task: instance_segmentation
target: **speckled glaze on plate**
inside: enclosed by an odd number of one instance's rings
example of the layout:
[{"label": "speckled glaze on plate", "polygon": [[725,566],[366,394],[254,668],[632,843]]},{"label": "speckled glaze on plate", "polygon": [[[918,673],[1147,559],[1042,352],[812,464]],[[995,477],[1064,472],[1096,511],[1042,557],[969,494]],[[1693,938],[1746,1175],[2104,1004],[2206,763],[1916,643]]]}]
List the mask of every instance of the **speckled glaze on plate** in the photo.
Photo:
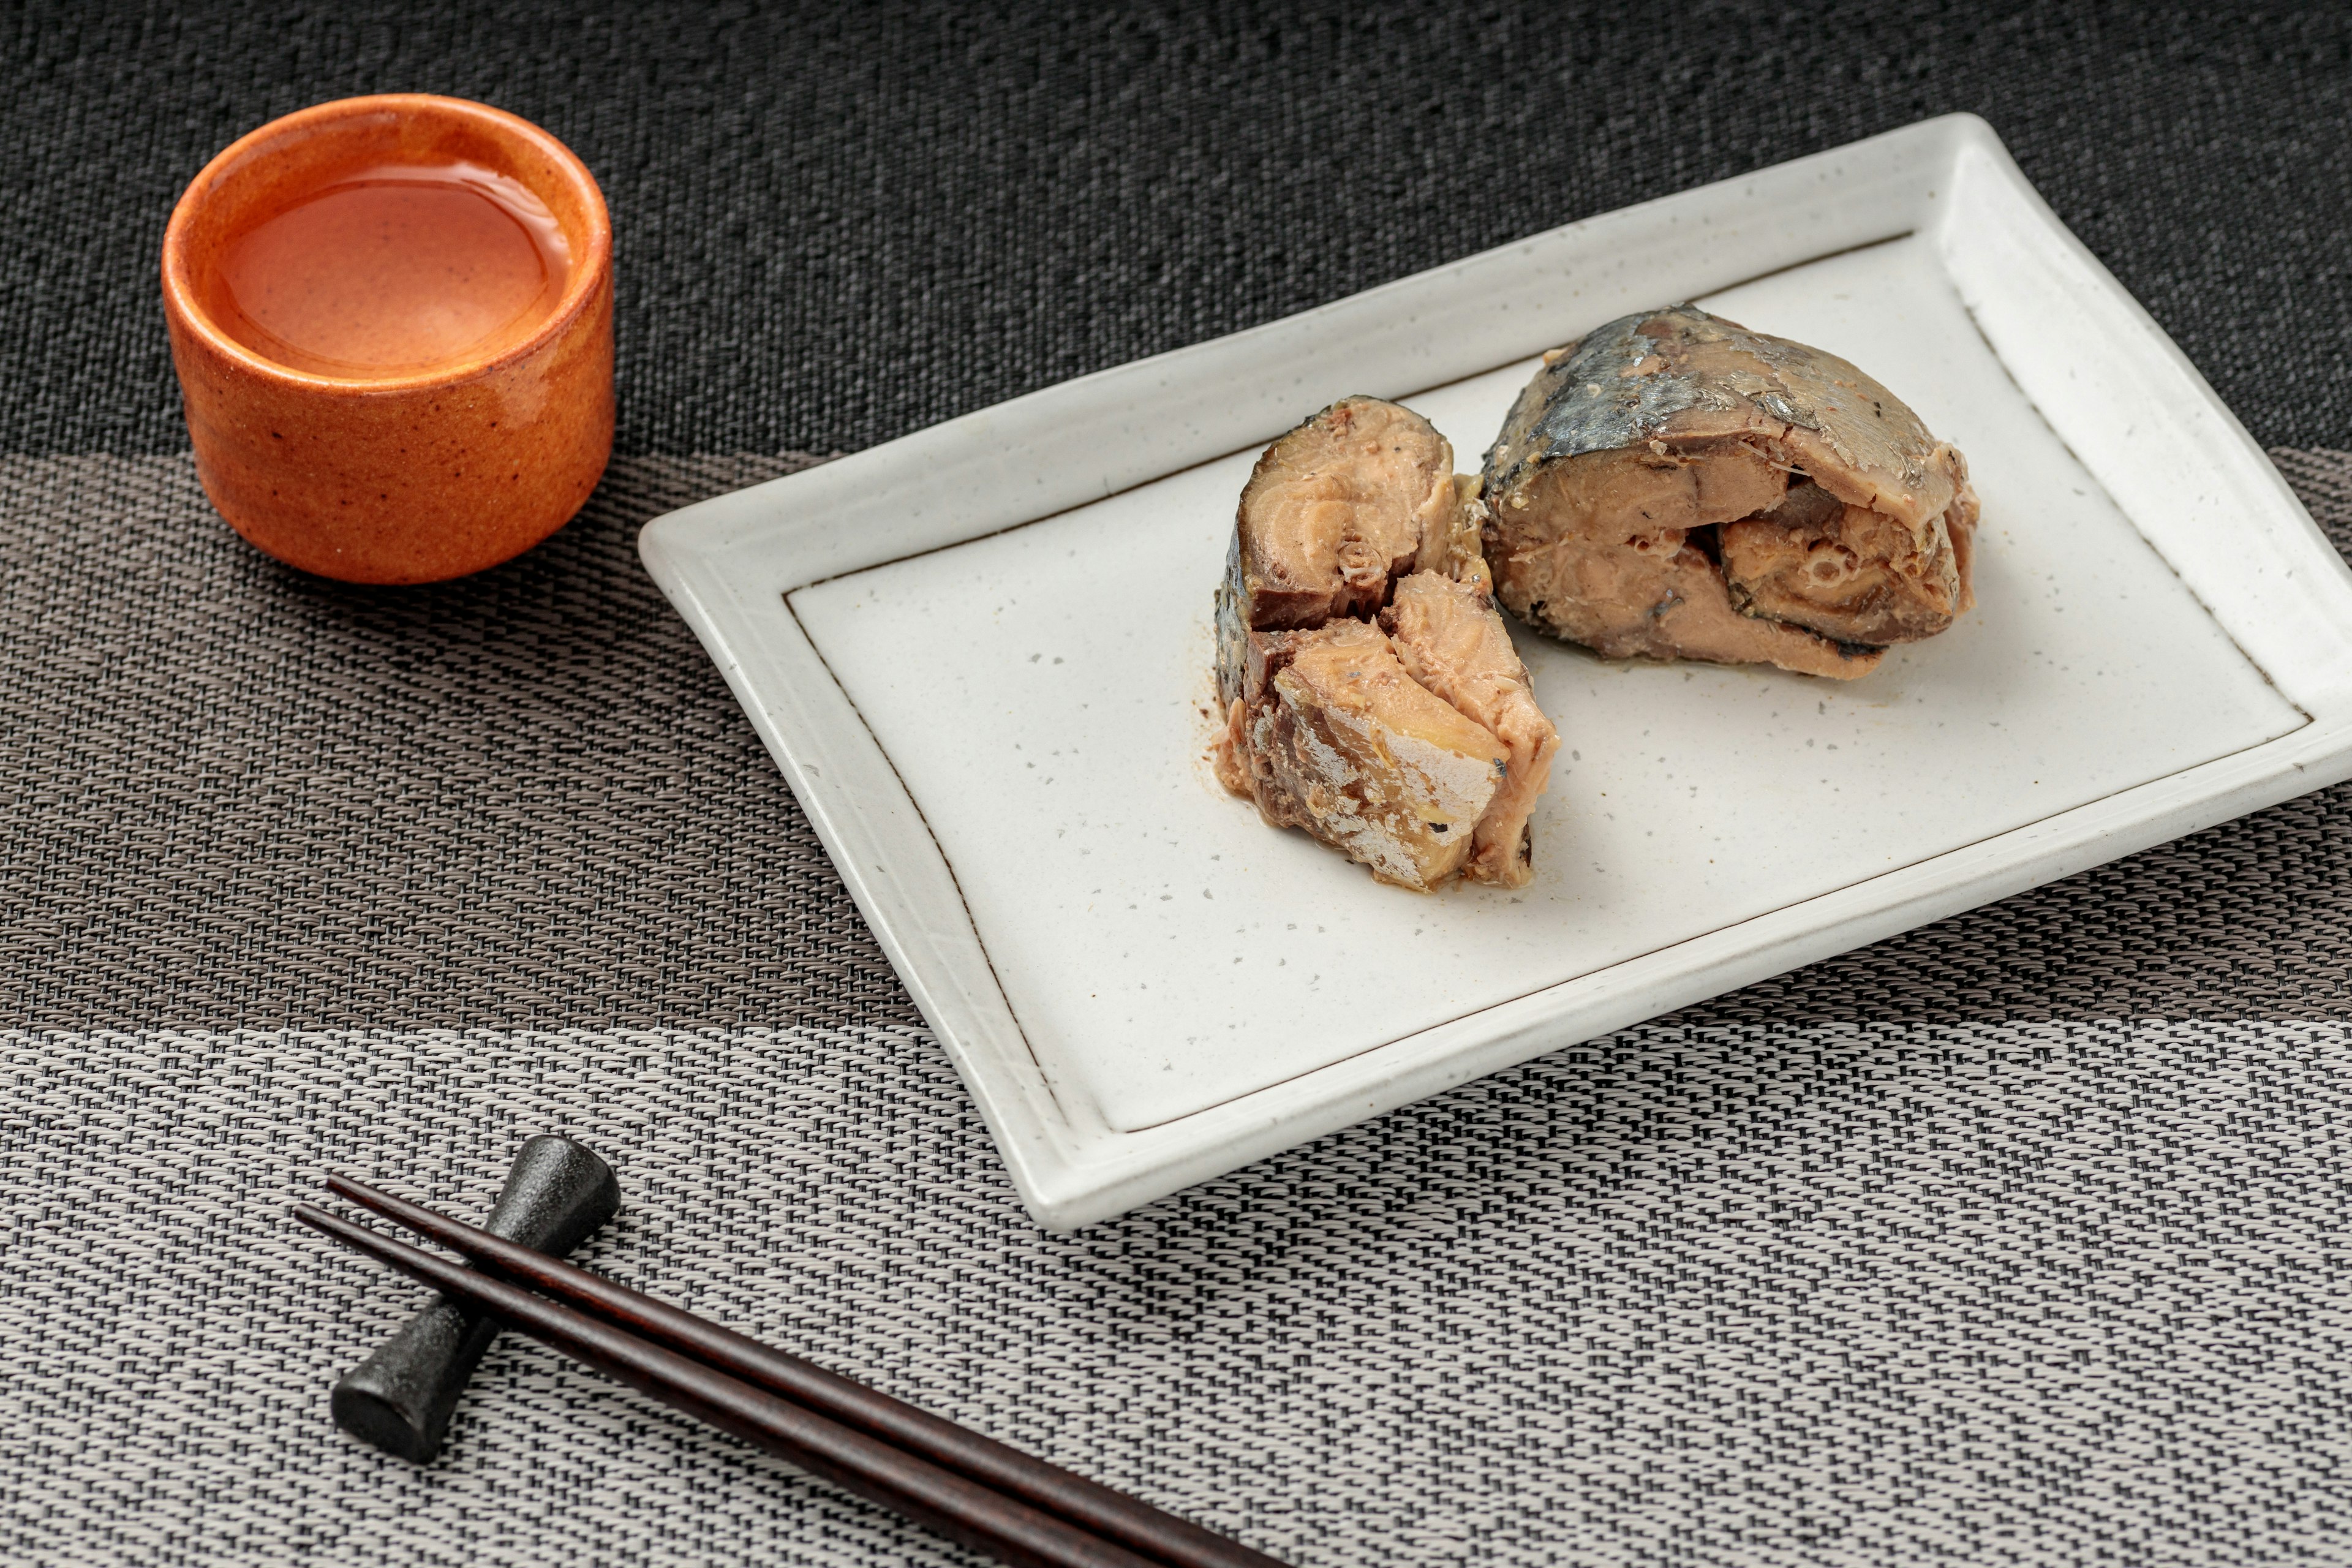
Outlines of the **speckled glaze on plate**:
[{"label": "speckled glaze on plate", "polygon": [[[1952,117],[1556,231],[1251,331],[1066,384],[648,524],[640,549],[751,714],[891,958],[971,1085],[1033,1213],[1055,1228],[1080,1225],[1468,1078],[2039,883],[2352,773],[2352,579],[2263,456],[2157,327],[2049,213],[1981,121]],[[1343,393],[1397,396],[1432,418],[1470,468],[1542,351],[1629,310],[1680,299],[1862,363],[1967,453],[1984,501],[1976,612],[1851,684],[1742,668],[1610,664],[1532,635],[1518,639],[1564,752],[1536,826],[1535,886],[1402,893],[1217,792],[1198,758],[1209,728],[1209,605],[1241,482],[1264,442]]]}]

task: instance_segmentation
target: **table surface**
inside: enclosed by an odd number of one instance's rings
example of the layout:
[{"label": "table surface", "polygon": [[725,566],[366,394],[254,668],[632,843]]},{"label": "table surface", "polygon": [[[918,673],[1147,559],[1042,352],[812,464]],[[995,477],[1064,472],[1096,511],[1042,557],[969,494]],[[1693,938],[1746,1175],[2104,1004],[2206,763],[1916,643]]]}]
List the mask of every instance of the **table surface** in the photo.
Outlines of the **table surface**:
[{"label": "table surface", "polygon": [[[327,1424],[325,1390],[417,1297],[295,1231],[285,1210],[334,1167],[477,1208],[529,1133],[569,1130],[614,1159],[628,1207],[586,1256],[617,1275],[1310,1564],[1465,1562],[1712,1564],[2213,1563],[2352,1557],[2340,1468],[2352,1375],[2345,1166],[2352,1152],[2352,786],[2332,790],[1478,1082],[1066,1238],[1025,1220],[971,1108],[718,678],[635,564],[635,529],[659,511],[1087,371],[1258,322],[1540,228],[1955,109],[1985,114],[2060,213],[2170,331],[2352,550],[2350,15],[1900,5],[1689,8],[1671,29],[1570,7],[765,11],[645,5],[583,20],[446,5],[16,15],[0,130],[13,237],[0,267],[0,1557],[39,1563],[963,1562],[961,1553],[523,1343],[494,1349],[432,1469],[385,1460]],[[618,232],[622,436],[607,483],[571,528],[523,560],[460,584],[385,593],[299,579],[244,548],[208,510],[185,456],[152,277],[169,203],[212,151],[270,115],[343,93],[398,88],[485,98],[563,135],[605,183]]]}]

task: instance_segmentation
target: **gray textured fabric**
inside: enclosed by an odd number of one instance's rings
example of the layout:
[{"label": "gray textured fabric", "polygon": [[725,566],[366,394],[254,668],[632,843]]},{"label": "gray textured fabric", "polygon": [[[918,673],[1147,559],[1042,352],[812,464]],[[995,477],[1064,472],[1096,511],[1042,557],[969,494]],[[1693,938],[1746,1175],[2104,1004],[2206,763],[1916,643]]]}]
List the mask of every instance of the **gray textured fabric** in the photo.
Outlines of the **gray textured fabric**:
[{"label": "gray textured fabric", "polygon": [[[724,686],[632,558],[645,517],[807,458],[631,458],[559,539],[495,574],[428,590],[353,590],[286,574],[239,544],[205,508],[184,458],[0,459],[0,1560],[45,1563],[961,1562],[927,1537],[525,1344],[495,1350],[436,1468],[415,1472],[333,1432],[326,1390],[416,1299],[286,1220],[334,1166],[478,1211],[524,1135],[570,1130],[619,1166],[629,1207],[589,1256],[618,1275],[1312,1564],[1455,1562],[1810,1565],[2333,1563],[2348,1559],[2346,1127],[2352,1124],[2352,791],[2335,789],[1476,1083],[1066,1238],[1040,1234]],[[2352,544],[2352,453],[2277,454],[2338,544]]]},{"label": "gray textured fabric", "polygon": [[941,1054],[915,1031],[0,1035],[0,1559],[28,1563],[649,1564],[966,1561],[929,1539],[523,1342],[494,1348],[435,1469],[420,1472],[341,1437],[326,1422],[328,1384],[421,1298],[289,1223],[283,1205],[343,1167],[479,1212],[522,1134],[558,1126],[614,1154],[628,1206],[587,1256],[622,1277],[1311,1564],[2159,1565],[2352,1561],[2352,1497],[2342,1485],[2352,1330],[2346,1295],[2352,1030],[2342,1025],[2050,1025],[1771,1028],[1649,1026],[1498,1075],[1069,1238],[1029,1224]]},{"label": "gray textured fabric", "polygon": [[185,458],[0,458],[0,1020],[69,1026],[173,1025],[835,1024],[917,1019],[787,790],[706,658],[635,560],[635,527],[660,511],[806,465],[808,458],[636,458],[617,463],[582,518],[516,563],[460,583],[408,590],[363,589],[299,575],[245,547],[210,509]]},{"label": "gray textured fabric", "polygon": [[2083,0],[1695,0],[1668,13],[1600,0],[1242,0],[866,1],[861,5],[646,0],[597,8],[525,0],[21,0],[0,13],[0,169],[12,240],[0,254],[0,450],[156,454],[185,443],[155,300],[155,256],[172,202],[213,153],[270,117],[346,94],[420,89],[485,100],[540,122],[576,149],[604,187],[615,224],[620,447],[625,453],[861,448],[1043,385],[1272,320],[1570,222],[1958,110],[1986,116],[2058,214],[2146,305],[2265,443],[2344,446],[2352,433],[2352,168],[2335,134],[2352,114],[2352,7]]},{"label": "gray textured fabric", "polygon": [[[709,661],[635,560],[635,528],[657,512],[803,465],[807,458],[624,458],[580,519],[541,549],[481,577],[415,590],[353,589],[287,572],[240,543],[208,508],[185,458],[0,458],[0,1022],[67,1027],[772,1026],[919,1022],[772,763]],[[2113,1016],[2352,1018],[2352,787],[2334,789],[1703,1005],[1685,1021],[1801,1022]],[[2341,548],[2352,550],[2352,453],[2279,451],[2277,458]]]}]

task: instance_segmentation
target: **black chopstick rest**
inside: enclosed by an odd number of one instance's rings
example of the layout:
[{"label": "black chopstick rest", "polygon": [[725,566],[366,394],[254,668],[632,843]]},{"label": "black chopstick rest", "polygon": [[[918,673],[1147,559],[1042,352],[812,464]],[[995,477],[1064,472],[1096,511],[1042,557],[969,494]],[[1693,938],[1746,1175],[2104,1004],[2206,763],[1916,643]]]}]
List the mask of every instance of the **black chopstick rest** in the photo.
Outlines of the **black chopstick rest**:
[{"label": "black chopstick rest", "polygon": [[[393,1455],[423,1465],[436,1456],[456,1403],[500,1326],[496,1321],[443,1297],[420,1311],[335,1385],[331,1399],[331,1417],[341,1429]],[[618,1211],[621,1194],[612,1168],[585,1146],[559,1135],[541,1135],[529,1140],[516,1157],[484,1229],[556,1258],[564,1257]]]}]

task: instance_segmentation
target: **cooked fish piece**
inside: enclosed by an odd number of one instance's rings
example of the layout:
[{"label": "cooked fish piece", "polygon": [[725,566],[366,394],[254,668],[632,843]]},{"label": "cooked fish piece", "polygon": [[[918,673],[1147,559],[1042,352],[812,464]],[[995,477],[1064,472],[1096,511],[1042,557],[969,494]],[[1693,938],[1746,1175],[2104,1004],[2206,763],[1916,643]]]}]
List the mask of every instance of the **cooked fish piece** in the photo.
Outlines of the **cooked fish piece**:
[{"label": "cooked fish piece", "polygon": [[1244,487],[1217,608],[1218,683],[1227,719],[1214,752],[1218,775],[1231,791],[1252,798],[1270,825],[1300,827],[1397,884],[1426,891],[1453,876],[1517,887],[1531,879],[1528,819],[1547,782],[1557,735],[1540,712],[1491,597],[1478,479],[1452,473],[1452,447],[1420,415],[1381,400],[1355,396],[1337,403],[1271,445]]},{"label": "cooked fish piece", "polygon": [[1530,816],[1546,786],[1559,742],[1557,731],[1537,704],[1526,670],[1484,581],[1464,581],[1432,572],[1417,572],[1401,580],[1380,619],[1404,669],[1413,679],[1494,736],[1506,750],[1504,779],[1473,830],[1473,852],[1462,873],[1470,879],[1509,887],[1524,886],[1532,879]]},{"label": "cooked fish piece", "polygon": [[1415,569],[1452,570],[1482,557],[1477,521],[1456,485],[1451,446],[1423,417],[1394,403],[1355,395],[1334,404],[1273,443],[1257,462],[1243,492],[1218,608],[1219,690],[1228,705],[1239,692],[1247,632],[1313,628],[1337,617],[1369,617],[1386,603],[1394,579]]},{"label": "cooked fish piece", "polygon": [[1533,625],[1607,656],[1759,662],[1845,679],[1869,672],[1885,646],[1935,636],[1971,605],[1970,554],[1978,506],[1963,458],[1882,384],[1838,356],[1742,327],[1687,305],[1625,317],[1551,354],[1518,398],[1485,464],[1487,552],[1501,602]]},{"label": "cooked fish piece", "polygon": [[1228,786],[1251,796],[1268,825],[1300,827],[1369,867],[1376,878],[1426,891],[1461,870],[1476,851],[1476,829],[1510,776],[1511,756],[1502,742],[1409,675],[1386,634],[1365,621],[1340,618],[1315,630],[1254,634],[1253,688],[1232,704],[1218,767]]}]

